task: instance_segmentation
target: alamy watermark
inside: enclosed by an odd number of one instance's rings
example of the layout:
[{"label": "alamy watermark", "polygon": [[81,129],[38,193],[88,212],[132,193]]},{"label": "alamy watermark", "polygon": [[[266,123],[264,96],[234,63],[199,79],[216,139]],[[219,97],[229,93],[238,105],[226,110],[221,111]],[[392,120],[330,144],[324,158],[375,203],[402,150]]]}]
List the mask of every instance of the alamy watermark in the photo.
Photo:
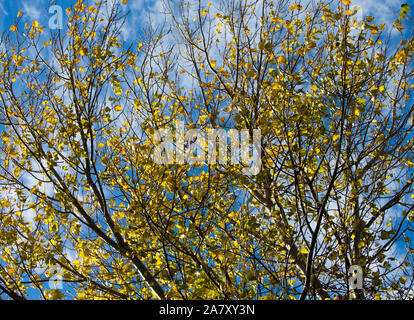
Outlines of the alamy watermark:
[{"label": "alamy watermark", "polygon": [[[235,165],[239,164],[243,166],[242,173],[246,175],[255,175],[259,173],[261,169],[261,129],[253,129],[251,133],[247,128],[242,130],[232,129],[227,130],[221,129],[208,129],[204,132],[199,129],[190,129],[185,131],[183,121],[177,119],[175,131],[175,141],[174,141],[172,129],[159,129],[155,131],[153,138],[155,146],[153,157],[154,161],[158,164],[183,164],[186,162],[190,164],[225,164],[230,163]],[[250,136],[252,132],[253,144],[250,144]],[[228,156],[228,147],[230,147],[230,156]]]}]

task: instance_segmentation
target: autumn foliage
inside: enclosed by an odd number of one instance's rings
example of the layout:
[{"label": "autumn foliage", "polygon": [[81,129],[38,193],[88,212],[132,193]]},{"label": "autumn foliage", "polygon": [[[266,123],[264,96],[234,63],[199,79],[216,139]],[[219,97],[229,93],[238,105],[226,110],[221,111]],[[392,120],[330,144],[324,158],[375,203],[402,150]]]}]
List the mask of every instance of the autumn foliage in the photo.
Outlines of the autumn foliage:
[{"label": "autumn foliage", "polygon": [[[413,230],[414,212],[413,189],[413,62],[414,44],[410,22],[396,19],[391,25],[376,24],[373,16],[355,20],[357,10],[350,1],[308,2],[277,1],[165,2],[165,22],[161,27],[148,24],[133,40],[125,39],[127,3],[109,1],[91,2],[80,0],[66,11],[67,22],[62,30],[51,30],[37,22],[24,23],[21,15],[0,41],[0,119],[1,123],[0,202],[0,295],[5,298],[26,299],[33,290],[42,298],[47,299],[397,299],[413,298]],[[154,132],[165,127],[174,131],[177,120],[184,121],[187,130],[194,128],[206,131],[210,128],[248,130],[261,129],[261,170],[255,175],[243,175],[243,164],[178,163],[165,165],[154,162]],[[348,269],[355,264],[364,268],[364,289],[350,290]],[[51,290],[47,283],[53,266],[60,269],[64,288]]]}]

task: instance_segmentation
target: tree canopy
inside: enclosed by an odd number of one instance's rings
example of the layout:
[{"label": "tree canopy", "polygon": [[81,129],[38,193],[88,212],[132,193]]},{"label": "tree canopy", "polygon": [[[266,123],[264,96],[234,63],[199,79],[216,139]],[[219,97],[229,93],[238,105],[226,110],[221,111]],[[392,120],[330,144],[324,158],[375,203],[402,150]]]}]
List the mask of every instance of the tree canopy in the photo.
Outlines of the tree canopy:
[{"label": "tree canopy", "polygon": [[[414,41],[412,23],[397,15],[390,25],[376,23],[373,16],[357,18],[358,10],[349,0],[335,1],[246,0],[234,1],[165,1],[163,23],[146,23],[133,40],[125,38],[128,22],[127,1],[79,1],[64,11],[67,18],[62,29],[51,29],[35,21],[25,24],[19,12],[14,25],[0,39],[0,120],[1,126],[0,177],[0,298],[26,299],[35,294],[46,299],[413,299],[414,146],[413,67]],[[153,137],[166,128],[173,134],[172,146],[165,146],[163,156],[179,145],[192,149],[195,139],[180,139],[176,123],[183,123],[184,134],[195,128],[207,137],[208,130],[221,129],[220,133],[244,132],[247,138],[260,131],[259,141],[250,151],[261,169],[246,175],[246,164],[231,161],[193,162],[175,157],[171,163],[160,163],[153,155],[161,140]],[[355,289],[350,285],[350,266],[360,266],[363,271],[363,287]],[[64,286],[60,288],[49,289],[48,280],[58,268]],[[224,150],[230,160],[230,142]]]}]

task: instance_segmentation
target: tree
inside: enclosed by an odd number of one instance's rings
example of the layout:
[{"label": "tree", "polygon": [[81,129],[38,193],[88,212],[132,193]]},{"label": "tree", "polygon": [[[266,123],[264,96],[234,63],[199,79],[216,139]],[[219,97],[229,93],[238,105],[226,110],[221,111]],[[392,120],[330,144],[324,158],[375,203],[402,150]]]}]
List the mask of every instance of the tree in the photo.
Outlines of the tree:
[{"label": "tree", "polygon": [[[158,29],[149,24],[142,38],[133,43],[120,41],[127,17],[121,4],[103,1],[95,3],[80,1],[66,10],[70,21],[64,30],[47,30],[35,21],[24,26],[20,19],[2,38],[0,91],[2,129],[0,244],[0,290],[11,299],[26,299],[29,288],[35,288],[43,298],[112,299],[217,299],[339,299],[408,298],[414,280],[412,267],[413,175],[412,97],[412,70],[413,38],[404,21],[395,20],[387,34],[386,25],[374,25],[372,16],[360,21],[354,19],[357,10],[348,1],[301,4],[288,1],[223,1],[219,3],[166,2],[166,22]],[[170,129],[174,136],[173,146],[165,145],[164,154],[179,146],[191,147],[198,138],[179,143],[178,121],[184,121],[186,131],[195,128],[207,134],[208,129],[247,130],[252,138],[255,129],[260,129],[260,171],[247,176],[242,162],[190,163],[176,158],[174,163],[160,164],[153,156],[161,139],[153,139],[163,129]],[[363,269],[364,286],[351,291],[349,269],[356,264]],[[45,282],[56,267],[60,267],[65,288],[48,290]]]}]

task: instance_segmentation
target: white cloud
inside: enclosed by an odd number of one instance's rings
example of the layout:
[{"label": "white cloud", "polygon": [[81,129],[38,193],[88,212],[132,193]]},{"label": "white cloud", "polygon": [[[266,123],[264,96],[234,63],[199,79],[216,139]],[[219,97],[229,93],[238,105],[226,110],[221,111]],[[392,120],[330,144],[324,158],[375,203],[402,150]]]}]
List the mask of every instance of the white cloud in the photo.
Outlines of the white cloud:
[{"label": "white cloud", "polygon": [[42,4],[41,6],[37,1],[31,1],[29,2],[23,2],[22,7],[22,11],[24,12],[25,16],[29,18],[31,20],[39,20],[42,14],[41,8],[43,8]]}]

